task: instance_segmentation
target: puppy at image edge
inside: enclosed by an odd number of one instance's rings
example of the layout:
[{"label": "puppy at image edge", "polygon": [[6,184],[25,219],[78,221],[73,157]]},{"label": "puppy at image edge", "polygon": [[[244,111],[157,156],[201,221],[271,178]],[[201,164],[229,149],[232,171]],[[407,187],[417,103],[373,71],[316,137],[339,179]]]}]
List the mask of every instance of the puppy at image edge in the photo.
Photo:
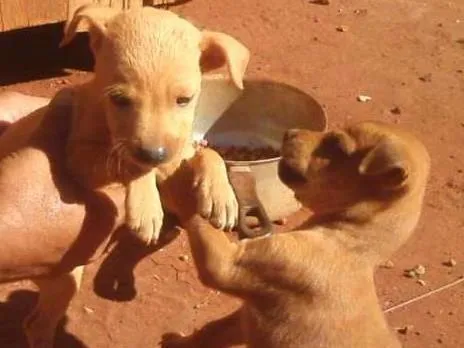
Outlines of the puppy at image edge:
[{"label": "puppy at image edge", "polygon": [[188,234],[193,256],[200,278],[205,285],[242,299],[244,304],[238,311],[222,319],[210,323],[187,337],[174,334],[165,334],[162,344],[164,348],[200,347],[204,348],[225,347],[242,344],[252,348],[292,348],[313,347],[336,348],[395,348],[402,345],[388,326],[377,298],[373,275],[376,266],[391,256],[409,237],[416,226],[421,212],[424,193],[430,169],[430,158],[423,144],[412,135],[396,127],[374,122],[363,122],[338,131],[323,133],[300,130],[289,130],[284,137],[279,172],[280,179],[292,189],[301,203],[315,213],[300,230],[232,243],[223,232],[216,229],[195,213],[195,201],[186,200],[181,187],[169,197],[177,198],[172,204]]}]

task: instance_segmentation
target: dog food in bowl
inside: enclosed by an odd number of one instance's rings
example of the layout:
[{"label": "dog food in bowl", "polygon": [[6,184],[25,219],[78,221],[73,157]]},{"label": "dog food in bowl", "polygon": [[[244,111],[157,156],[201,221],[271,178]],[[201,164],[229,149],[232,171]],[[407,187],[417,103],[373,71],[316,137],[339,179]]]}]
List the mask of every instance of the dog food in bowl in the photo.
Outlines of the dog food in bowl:
[{"label": "dog food in bowl", "polygon": [[280,152],[277,150],[269,146],[263,147],[253,148],[245,146],[220,146],[210,145],[210,147],[216,151],[222,156],[224,160],[233,161],[251,161],[264,160],[274,158],[280,156]]},{"label": "dog food in bowl", "polygon": [[270,146],[251,147],[247,146],[220,146],[210,143],[209,144],[207,140],[203,140],[196,145],[198,146],[205,147],[209,147],[211,148],[221,155],[222,158],[227,161],[251,161],[264,160],[279,157],[280,155],[280,151]]}]

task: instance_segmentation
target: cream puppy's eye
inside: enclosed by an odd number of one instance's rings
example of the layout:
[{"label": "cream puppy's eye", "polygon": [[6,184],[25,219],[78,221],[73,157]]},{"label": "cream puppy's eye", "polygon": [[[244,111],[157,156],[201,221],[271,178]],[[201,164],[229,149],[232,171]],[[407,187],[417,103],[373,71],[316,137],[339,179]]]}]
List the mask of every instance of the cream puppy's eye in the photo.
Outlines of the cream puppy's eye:
[{"label": "cream puppy's eye", "polygon": [[192,97],[180,96],[182,97],[177,97],[176,101],[177,105],[182,107],[186,106],[190,103],[193,98],[193,95]]},{"label": "cream puppy's eye", "polygon": [[118,93],[109,93],[108,95],[111,101],[115,106],[123,108],[126,108],[132,105],[133,102],[132,102],[131,98],[124,94]]}]

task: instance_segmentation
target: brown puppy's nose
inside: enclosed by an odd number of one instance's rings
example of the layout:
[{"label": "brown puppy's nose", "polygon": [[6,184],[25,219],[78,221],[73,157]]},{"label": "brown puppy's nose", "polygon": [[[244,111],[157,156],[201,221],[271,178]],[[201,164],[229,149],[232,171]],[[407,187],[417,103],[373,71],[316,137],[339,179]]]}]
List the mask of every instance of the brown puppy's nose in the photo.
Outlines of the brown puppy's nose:
[{"label": "brown puppy's nose", "polygon": [[168,156],[167,149],[164,147],[151,148],[143,147],[139,147],[136,152],[136,157],[143,162],[148,163],[152,165],[157,165],[163,162],[165,162]]}]

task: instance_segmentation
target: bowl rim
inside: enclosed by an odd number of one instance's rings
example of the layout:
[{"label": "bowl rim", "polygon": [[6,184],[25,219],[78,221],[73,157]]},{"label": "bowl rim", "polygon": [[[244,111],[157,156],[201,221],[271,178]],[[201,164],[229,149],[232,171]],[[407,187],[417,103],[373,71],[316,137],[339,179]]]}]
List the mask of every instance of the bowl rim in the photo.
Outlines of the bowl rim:
[{"label": "bowl rim", "polygon": [[[319,102],[317,98],[315,98],[313,94],[305,91],[295,86],[279,80],[275,80],[270,78],[264,77],[256,77],[248,76],[243,79],[244,89],[248,83],[278,84],[295,92],[310,98],[319,106],[322,113],[321,118],[323,126],[323,129],[319,130],[311,130],[317,132],[326,132],[328,129],[328,117],[327,112],[322,103]],[[259,160],[250,161],[224,160],[225,164],[229,166],[244,166],[264,164],[281,161],[282,156],[273,157]],[[203,76],[203,80],[225,80],[223,81],[231,80],[223,74],[217,73],[210,73]]]}]

